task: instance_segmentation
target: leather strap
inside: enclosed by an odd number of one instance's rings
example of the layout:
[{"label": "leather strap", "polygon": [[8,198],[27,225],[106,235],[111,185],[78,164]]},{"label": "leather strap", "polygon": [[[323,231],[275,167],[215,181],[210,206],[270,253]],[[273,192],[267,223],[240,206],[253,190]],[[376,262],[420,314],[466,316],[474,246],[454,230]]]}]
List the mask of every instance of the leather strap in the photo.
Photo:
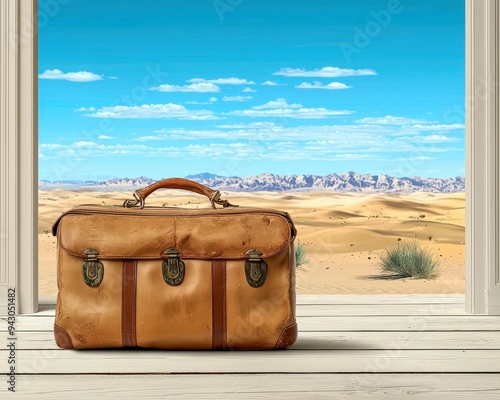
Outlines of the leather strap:
[{"label": "leather strap", "polygon": [[227,334],[226,311],[226,266],[224,260],[213,260],[212,263],[212,349],[222,350],[227,348]]},{"label": "leather strap", "polygon": [[137,261],[131,260],[123,260],[122,277],[122,346],[127,347],[137,347],[136,336],[136,301]]},{"label": "leather strap", "polygon": [[212,199],[216,192],[216,191],[198,183],[187,179],[181,178],[169,178],[154,183],[144,188],[138,190],[137,192],[142,199],[146,199],[150,194],[159,189],[178,189],[191,191],[205,196],[210,200]]}]

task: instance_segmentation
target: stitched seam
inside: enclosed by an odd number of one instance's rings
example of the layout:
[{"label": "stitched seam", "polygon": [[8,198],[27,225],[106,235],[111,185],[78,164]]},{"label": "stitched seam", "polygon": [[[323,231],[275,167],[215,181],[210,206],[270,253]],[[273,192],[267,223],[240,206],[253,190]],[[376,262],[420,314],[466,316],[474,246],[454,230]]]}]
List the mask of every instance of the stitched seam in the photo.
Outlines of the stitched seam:
[{"label": "stitched seam", "polygon": [[176,230],[176,219],[177,218],[173,217],[173,236],[174,244],[174,248],[177,248]]},{"label": "stitched seam", "polygon": [[137,344],[136,331],[136,310],[137,288],[137,261],[133,261],[133,277],[132,286],[133,284],[132,291],[133,295],[132,308],[132,333],[131,331],[132,339],[131,337],[132,346],[136,346]]},{"label": "stitched seam", "polygon": [[125,266],[126,261],[122,261],[122,345],[125,345],[125,272],[126,264]]},{"label": "stitched seam", "polygon": [[226,308],[226,265],[225,261],[222,261],[221,264],[222,282],[223,280],[222,294],[223,298],[222,299],[222,348],[226,350],[227,344],[227,331]]},{"label": "stitched seam", "polygon": [[226,288],[225,261],[212,260],[211,264],[212,268],[212,344],[212,349],[226,349],[227,338],[226,335],[227,330],[226,321]]},{"label": "stitched seam", "polygon": [[215,286],[215,262],[213,259],[211,263],[212,283],[212,348],[215,348],[216,336],[216,328],[215,311],[216,313],[215,306],[215,291],[216,293]]},{"label": "stitched seam", "polygon": [[[119,260],[123,260],[124,258],[131,259],[137,258],[138,259],[156,259],[160,260],[165,258],[160,255],[152,256],[139,256],[139,257],[132,255],[127,255],[107,256],[103,256],[99,255],[99,259],[106,260],[111,260],[115,259]],[[62,251],[72,256],[79,257],[77,258],[85,259],[85,257],[80,253],[73,252],[61,246]]]},{"label": "stitched seam", "polygon": [[[289,226],[292,221],[284,215],[279,213],[281,211],[274,212],[270,210],[266,212],[252,212],[252,210],[248,210],[247,212],[220,214],[215,216],[204,214],[200,217],[211,218],[218,218],[222,215],[227,215],[231,216],[236,214],[239,215],[261,215],[278,217],[286,221]],[[61,216],[59,218],[54,225],[56,225],[56,234],[59,239],[60,225],[62,225],[63,220],[66,216],[75,215],[83,215],[87,216],[92,215],[98,215],[99,213],[96,208],[92,208],[82,212],[82,209],[75,208],[68,211]],[[130,213],[121,213],[103,212],[102,215],[124,216],[137,218],[152,217],[175,217],[175,215],[170,216],[166,214],[152,215],[138,215]],[[183,215],[182,218],[198,218],[200,215]],[[289,235],[289,240],[292,238],[291,229]],[[157,211],[163,209],[162,207],[156,207]],[[88,205],[91,207],[99,207],[98,205]],[[183,209],[173,207],[177,210],[181,210]]]},{"label": "stitched seam", "polygon": [[[132,347],[136,346],[135,328],[136,320],[136,279],[137,265],[136,261],[124,260],[122,264],[122,346],[127,347]],[[131,300],[129,305],[127,300]],[[128,305],[130,309],[127,308]]]},{"label": "stitched seam", "polygon": [[[285,221],[289,224],[289,220],[284,216],[280,214],[276,214],[271,212],[244,212],[232,213],[213,215],[206,214],[200,215],[174,215],[150,214],[142,215],[122,213],[102,212],[97,211],[93,212],[95,210],[88,210],[88,212],[69,212],[61,217],[61,223],[63,222],[62,217],[79,215],[81,216],[104,215],[121,217],[124,216],[134,218],[145,218],[149,217],[170,218],[178,217],[187,218],[199,218],[218,219],[224,217],[222,216],[234,217],[234,215],[243,215],[270,216],[279,218]],[[163,209],[163,207],[158,207],[159,211]],[[193,210],[187,208],[184,210]],[[213,209],[206,209],[210,211]],[[178,210],[180,208],[174,208]]]},{"label": "stitched seam", "polygon": [[282,343],[285,335],[286,335],[287,331],[289,328],[290,327],[287,327],[283,329],[282,332],[281,332],[275,347],[278,348],[282,347]]},{"label": "stitched seam", "polygon": [[126,262],[128,261],[123,261],[122,264],[122,310],[121,321],[122,325],[121,329],[122,333],[122,345],[126,347],[126,340],[125,319],[125,294],[126,286],[125,288],[126,282]]}]

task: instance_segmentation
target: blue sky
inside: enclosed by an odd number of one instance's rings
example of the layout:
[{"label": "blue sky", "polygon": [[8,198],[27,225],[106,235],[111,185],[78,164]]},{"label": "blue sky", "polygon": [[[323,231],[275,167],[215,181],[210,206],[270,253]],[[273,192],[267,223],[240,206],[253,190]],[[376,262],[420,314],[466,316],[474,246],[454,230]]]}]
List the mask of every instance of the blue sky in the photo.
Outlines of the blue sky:
[{"label": "blue sky", "polygon": [[265,172],[281,174],[321,174],[354,172],[402,176],[449,177],[464,176],[464,58],[464,0],[325,0],[312,2],[303,0],[123,0],[119,1],[65,0],[51,10],[40,0],[39,65],[39,178],[52,180],[147,176],[154,179],[208,172],[226,176],[247,176]]}]

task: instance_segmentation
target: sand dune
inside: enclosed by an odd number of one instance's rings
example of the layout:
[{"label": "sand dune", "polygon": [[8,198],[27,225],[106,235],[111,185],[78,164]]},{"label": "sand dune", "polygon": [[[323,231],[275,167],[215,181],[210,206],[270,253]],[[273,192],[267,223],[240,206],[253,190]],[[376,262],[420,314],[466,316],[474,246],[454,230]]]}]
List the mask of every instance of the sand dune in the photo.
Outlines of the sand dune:
[{"label": "sand dune", "polygon": [[[464,293],[465,283],[465,197],[465,193],[443,194],[422,193],[385,195],[379,194],[349,194],[330,192],[312,192],[276,193],[272,192],[234,193],[223,192],[222,197],[242,206],[274,208],[289,211],[298,229],[298,240],[306,249],[309,263],[297,268],[297,293],[349,294],[354,293]],[[59,189],[39,192],[39,229],[40,293],[45,296],[57,293],[55,257],[56,241],[50,234],[51,225],[64,210],[82,204],[121,205],[124,199],[131,198],[131,193],[114,192],[70,191]],[[388,279],[379,266],[380,256],[387,248],[402,240],[415,240],[432,251],[440,264],[440,276],[434,280],[416,279]],[[200,196],[178,191],[162,191],[147,198],[147,205],[198,208],[210,207],[208,201]]]}]

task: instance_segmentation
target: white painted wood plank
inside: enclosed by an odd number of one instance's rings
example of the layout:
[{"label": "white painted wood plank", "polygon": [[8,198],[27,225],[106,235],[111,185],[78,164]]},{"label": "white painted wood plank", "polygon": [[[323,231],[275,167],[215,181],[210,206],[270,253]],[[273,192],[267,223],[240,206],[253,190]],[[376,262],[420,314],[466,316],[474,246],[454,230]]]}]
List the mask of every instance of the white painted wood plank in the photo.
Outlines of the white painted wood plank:
[{"label": "white painted wood plank", "polygon": [[417,294],[407,294],[383,295],[298,295],[296,300],[297,304],[368,304],[370,305],[385,304],[465,304],[465,295],[463,294]]},{"label": "white painted wood plank", "polygon": [[[474,332],[465,331],[423,332],[392,332],[300,332],[296,343],[290,349],[303,350],[364,350],[399,348],[404,349],[493,349],[500,350],[500,333],[492,331]],[[17,349],[21,350],[58,349],[54,341],[53,331],[43,331],[41,332],[20,332],[17,336]],[[5,349],[8,342],[8,336],[0,335],[0,349]]]},{"label": "white painted wood plank", "polygon": [[[61,351],[48,349],[19,351],[16,355],[17,373],[37,374],[116,373],[216,373],[220,374],[235,373],[374,373],[418,373],[422,372],[435,373],[500,373],[500,350],[401,350],[396,348],[384,350],[342,350],[326,351],[322,350],[240,351],[215,352],[211,351],[165,351],[136,349],[130,350],[93,350],[81,351],[69,350]],[[7,363],[0,363],[0,372],[5,374],[7,370]]]},{"label": "white painted wood plank", "polygon": [[343,399],[347,398],[360,399],[457,399],[479,398],[487,400],[496,400],[500,397],[499,376],[491,374],[442,374],[438,375],[432,374],[357,374],[294,374],[290,375],[95,375],[67,375],[63,377],[51,375],[17,376],[18,396],[56,399],[91,399],[98,395],[108,398],[133,399],[183,398],[192,399],[253,399],[258,398],[273,399]]},{"label": "white painted wood plank", "polygon": [[[423,315],[407,316],[363,316],[313,317],[298,317],[297,320],[300,331],[394,331],[458,331],[462,330],[469,331],[500,331],[500,318],[496,316],[473,315],[459,316],[443,316]],[[18,316],[16,322],[16,328],[18,332],[27,331],[49,331],[53,329],[54,318],[37,316]],[[4,319],[0,319],[0,334],[7,331],[7,323]]]},{"label": "white painted wood plank", "polygon": [[298,350],[356,350],[393,349],[416,350],[420,349],[427,350],[460,350],[487,349],[500,350],[500,332],[464,332],[456,331],[454,332],[337,332],[333,333],[327,332],[299,332],[298,341],[289,349]]},{"label": "white painted wood plank", "polygon": [[388,304],[372,305],[359,304],[361,305],[339,304],[297,304],[296,311],[298,316],[375,316],[404,315],[408,316],[419,315],[462,315],[466,316],[471,315],[466,313],[464,304],[396,304],[392,305]]},{"label": "white painted wood plank", "polygon": [[297,318],[300,331],[329,331],[333,332],[338,331],[463,331],[500,331],[500,318],[492,316],[480,316],[476,315],[460,316],[446,316],[417,315],[413,316],[365,316],[361,317],[357,316],[321,317],[301,317]]}]

